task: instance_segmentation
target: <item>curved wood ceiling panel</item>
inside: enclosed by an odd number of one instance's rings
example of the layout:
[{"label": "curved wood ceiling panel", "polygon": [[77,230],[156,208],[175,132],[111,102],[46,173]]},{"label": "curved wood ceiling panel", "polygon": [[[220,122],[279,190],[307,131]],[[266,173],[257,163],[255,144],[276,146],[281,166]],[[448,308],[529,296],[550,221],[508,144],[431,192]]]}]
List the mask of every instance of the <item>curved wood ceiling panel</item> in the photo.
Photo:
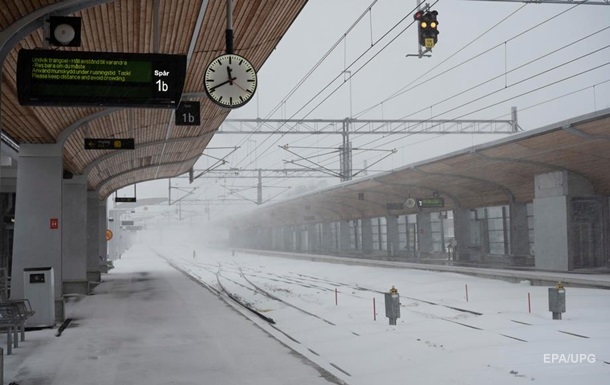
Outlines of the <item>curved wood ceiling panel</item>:
[{"label": "curved wood ceiling panel", "polygon": [[[18,144],[40,144],[63,143],[64,170],[79,176],[84,170],[91,170],[87,176],[89,189],[97,190],[102,199],[116,189],[135,183],[151,179],[173,177],[188,171],[206,148],[212,136],[230,111],[213,104],[205,95],[202,83],[204,68],[213,58],[225,52],[226,0],[158,0],[159,8],[155,9],[155,0],[92,0],[82,1],[24,0],[4,0],[0,10],[0,31],[17,26],[25,33],[7,55],[2,64],[2,84],[0,126],[4,134]],[[42,9],[57,15],[82,17],[81,34],[82,43],[80,47],[52,47],[61,50],[114,52],[182,54],[187,56],[190,46],[195,48],[188,64],[183,99],[201,101],[201,125],[175,127],[173,111],[154,109],[126,109],[108,110],[86,107],[35,107],[19,105],[16,94],[17,55],[20,49],[42,48],[44,42],[40,19],[25,23],[31,14]],[[233,0],[234,9],[235,52],[247,57],[259,69],[305,5],[308,0]],[[91,138],[134,138],[138,149],[114,153],[110,151],[83,150],[84,137]],[[198,30],[198,17],[203,14],[203,23]],[[147,145],[168,140],[167,147],[161,144]],[[175,141],[182,137],[190,140]]]}]

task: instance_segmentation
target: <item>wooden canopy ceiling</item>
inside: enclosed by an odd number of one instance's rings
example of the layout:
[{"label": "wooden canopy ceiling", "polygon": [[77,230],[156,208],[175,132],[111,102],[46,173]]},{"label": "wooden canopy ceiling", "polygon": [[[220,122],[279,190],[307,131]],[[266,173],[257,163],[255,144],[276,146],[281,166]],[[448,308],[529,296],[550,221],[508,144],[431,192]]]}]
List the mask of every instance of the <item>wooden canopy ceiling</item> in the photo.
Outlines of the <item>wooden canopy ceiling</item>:
[{"label": "wooden canopy ceiling", "polygon": [[[212,103],[205,94],[203,87],[204,69],[213,58],[225,53],[226,0],[3,0],[0,9],[0,57],[3,61],[2,69],[0,126],[4,134],[17,144],[59,144],[63,146],[64,169],[75,175],[87,175],[89,190],[98,192],[100,199],[125,186],[144,181],[178,176],[188,171],[198,159],[229,111]],[[201,124],[197,126],[174,126],[173,110],[143,109],[60,107],[22,107],[17,100],[17,56],[20,49],[43,48],[44,35],[43,28],[44,20],[52,15],[82,17],[82,45],[76,48],[63,47],[58,49],[84,51],[181,54],[187,55],[187,72],[182,100],[201,101]],[[261,67],[300,12],[308,0],[233,0],[234,52],[250,60],[257,70]],[[136,151],[83,150],[84,137],[97,138],[135,138]]]},{"label": "wooden canopy ceiling", "polygon": [[[236,228],[264,227],[350,220],[417,213],[421,210],[427,211],[452,210],[456,208],[473,208],[503,205],[513,202],[527,203],[532,202],[535,196],[535,175],[565,170],[582,177],[590,182],[596,194],[603,196],[610,196],[610,108],[599,112],[519,134],[500,140],[402,168],[395,171],[345,183],[335,187],[259,208],[251,212],[227,220],[226,225]],[[445,207],[432,209],[407,208],[393,209],[405,203],[408,198],[428,198],[435,194],[444,199]]]}]

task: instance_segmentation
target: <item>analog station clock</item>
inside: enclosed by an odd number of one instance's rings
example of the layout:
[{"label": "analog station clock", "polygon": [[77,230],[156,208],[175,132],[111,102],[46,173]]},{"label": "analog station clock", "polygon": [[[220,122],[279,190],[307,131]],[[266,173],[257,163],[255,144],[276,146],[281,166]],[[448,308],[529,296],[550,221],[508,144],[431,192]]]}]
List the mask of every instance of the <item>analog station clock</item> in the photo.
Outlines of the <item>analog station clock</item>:
[{"label": "analog station clock", "polygon": [[414,208],[416,205],[416,200],[410,197],[405,201],[405,206],[408,208]]},{"label": "analog station clock", "polygon": [[254,95],[257,85],[257,75],[255,70],[251,63],[246,59],[236,54],[224,54],[214,59],[206,68],[204,82],[204,87],[207,94],[213,102],[223,107],[230,108],[237,108],[246,104]]}]

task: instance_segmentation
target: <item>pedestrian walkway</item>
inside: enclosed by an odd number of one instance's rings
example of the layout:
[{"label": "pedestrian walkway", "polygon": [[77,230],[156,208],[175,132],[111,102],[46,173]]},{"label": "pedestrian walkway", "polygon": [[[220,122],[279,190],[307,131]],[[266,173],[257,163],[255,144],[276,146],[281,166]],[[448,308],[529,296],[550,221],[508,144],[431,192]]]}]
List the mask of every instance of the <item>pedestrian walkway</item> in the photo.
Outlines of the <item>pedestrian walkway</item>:
[{"label": "pedestrian walkway", "polygon": [[204,288],[171,267],[152,252],[145,256],[141,251],[137,253],[127,252],[90,296],[69,299],[66,306],[66,317],[73,320],[60,336],[56,338],[57,328],[26,332],[26,340],[10,356],[4,355],[4,384],[14,383],[21,385],[87,385],[91,384],[126,385],[212,384],[217,385],[311,385],[340,383],[334,377],[272,338],[241,314]]}]

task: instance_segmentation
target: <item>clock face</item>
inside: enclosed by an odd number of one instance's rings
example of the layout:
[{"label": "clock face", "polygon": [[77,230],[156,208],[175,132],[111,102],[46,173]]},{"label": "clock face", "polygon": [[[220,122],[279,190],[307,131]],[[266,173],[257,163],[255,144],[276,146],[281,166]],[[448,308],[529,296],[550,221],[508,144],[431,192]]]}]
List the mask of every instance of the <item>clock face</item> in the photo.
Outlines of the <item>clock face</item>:
[{"label": "clock face", "polygon": [[408,198],[405,202],[405,206],[408,208],[414,208],[416,205],[416,203],[415,199],[411,198]]},{"label": "clock face", "polygon": [[229,108],[237,108],[242,106],[250,100],[254,94],[257,86],[257,75],[255,69],[249,61],[239,55],[233,54],[225,54],[214,59],[208,66],[205,73],[204,87],[209,97],[218,105]]}]

